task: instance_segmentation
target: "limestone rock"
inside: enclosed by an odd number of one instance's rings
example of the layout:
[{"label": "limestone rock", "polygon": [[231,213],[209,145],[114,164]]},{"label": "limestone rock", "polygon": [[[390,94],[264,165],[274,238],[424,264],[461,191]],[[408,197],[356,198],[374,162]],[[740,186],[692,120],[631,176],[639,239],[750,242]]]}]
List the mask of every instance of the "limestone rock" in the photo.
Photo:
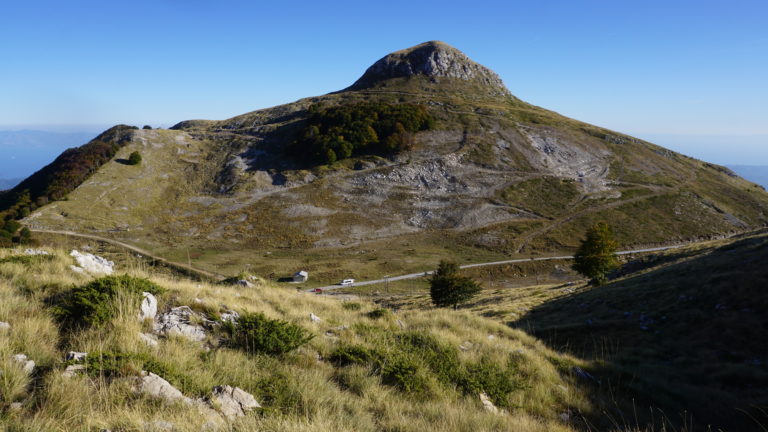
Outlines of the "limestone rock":
[{"label": "limestone rock", "polygon": [[10,404],[9,409],[11,411],[18,411],[22,410],[23,406],[23,404],[19,402],[14,402]]},{"label": "limestone rock", "polygon": [[224,416],[230,419],[244,415],[255,408],[262,408],[252,395],[237,387],[225,386],[217,386],[212,390],[211,400],[218,408]]},{"label": "limestone rock", "polygon": [[85,366],[81,364],[77,364],[73,365],[69,365],[62,374],[63,377],[67,378],[71,378],[75,376],[80,372],[84,370],[85,370]]},{"label": "limestone rock", "polygon": [[44,250],[35,249],[27,248],[24,252],[25,255],[49,255],[49,252],[48,252]]},{"label": "limestone rock", "polygon": [[10,330],[11,327],[9,323],[7,322],[0,322],[0,331],[9,330]]},{"label": "limestone rock", "polygon": [[146,319],[154,319],[156,316],[158,303],[156,298],[153,294],[146,292],[142,292],[143,299],[140,306],[139,319],[142,321]]},{"label": "limestone rock", "polygon": [[254,284],[247,280],[243,279],[242,280],[238,280],[236,284],[241,286],[250,288],[255,286]]},{"label": "limestone rock", "polygon": [[71,351],[65,356],[65,360],[70,361],[79,361],[77,362],[84,360],[88,353],[84,352],[79,352]]},{"label": "limestone rock", "polygon": [[227,311],[229,312],[222,313],[220,317],[221,317],[221,321],[226,322],[236,323],[238,318],[241,316],[235,311]]},{"label": "limestone rock", "polygon": [[171,431],[175,430],[174,424],[170,422],[163,420],[155,420],[155,421],[144,423],[144,430],[154,432],[160,432]]},{"label": "limestone rock", "polygon": [[29,359],[25,354],[17,354],[13,356],[13,360],[22,367],[22,370],[28,374],[31,374],[34,370],[36,365],[34,361]]},{"label": "limestone rock", "polygon": [[162,399],[169,402],[182,401],[186,401],[188,400],[179,390],[174,387],[167,381],[154,373],[142,371],[141,380],[138,387],[138,391],[145,394]]},{"label": "limestone rock", "polygon": [[499,410],[493,403],[489,398],[486,393],[482,392],[479,394],[480,400],[485,410],[494,414],[500,414]]},{"label": "limestone rock", "polygon": [[171,309],[169,312],[159,315],[153,329],[155,333],[166,336],[177,335],[195,341],[203,341],[206,337],[206,332],[202,326],[192,323],[191,318],[196,314],[187,306],[182,306]]},{"label": "limestone rock", "polygon": [[156,337],[154,335],[145,333],[138,333],[140,339],[148,346],[153,348],[158,346],[158,342]]},{"label": "limestone rock", "polygon": [[313,313],[310,313],[310,320],[315,323],[318,323],[322,321],[318,316]]},{"label": "limestone rock", "polygon": [[72,250],[70,254],[76,261],[79,267],[91,274],[102,274],[111,275],[114,271],[114,263],[101,257],[88,253],[82,253],[76,250]]}]

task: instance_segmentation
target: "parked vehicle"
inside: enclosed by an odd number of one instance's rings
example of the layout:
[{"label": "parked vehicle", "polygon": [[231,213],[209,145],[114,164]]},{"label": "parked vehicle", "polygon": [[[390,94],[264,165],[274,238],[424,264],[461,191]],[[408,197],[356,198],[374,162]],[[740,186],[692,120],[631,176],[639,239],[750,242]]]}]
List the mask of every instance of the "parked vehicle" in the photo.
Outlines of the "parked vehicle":
[{"label": "parked vehicle", "polygon": [[355,282],[354,279],[345,279],[340,282],[340,285],[350,285],[354,283]]}]

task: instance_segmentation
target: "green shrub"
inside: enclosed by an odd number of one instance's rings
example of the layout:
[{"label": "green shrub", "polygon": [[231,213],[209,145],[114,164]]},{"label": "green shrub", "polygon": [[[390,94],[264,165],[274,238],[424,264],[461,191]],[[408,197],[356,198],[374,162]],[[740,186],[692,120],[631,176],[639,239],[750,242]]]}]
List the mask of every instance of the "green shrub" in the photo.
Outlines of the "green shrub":
[{"label": "green shrub", "polygon": [[294,350],[310,341],[314,336],[301,326],[286,321],[275,319],[271,319],[260,313],[244,313],[238,319],[236,323],[225,323],[224,329],[229,335],[228,343],[232,346],[243,350],[249,353],[261,353],[273,355],[280,355]]},{"label": "green shrub", "polygon": [[381,354],[372,349],[367,348],[361,345],[343,345],[336,348],[329,357],[329,360],[337,366],[346,366],[354,364],[364,365],[380,361],[382,357]]},{"label": "green shrub", "polygon": [[442,260],[439,264],[438,269],[435,271],[430,279],[430,294],[433,304],[438,307],[452,307],[457,310],[458,305],[472,299],[475,295],[481,291],[482,287],[470,278],[458,275],[459,267],[455,262]]},{"label": "green shrub", "polygon": [[366,314],[369,318],[373,319],[377,319],[382,318],[387,316],[391,313],[388,309],[384,308],[380,308],[371,311]]},{"label": "green shrub", "polygon": [[54,313],[65,327],[98,327],[103,325],[112,318],[114,301],[119,292],[134,297],[139,301],[143,292],[147,292],[157,295],[164,293],[165,289],[146,279],[133,277],[128,275],[120,275],[118,276],[107,276],[94,280],[87,284],[74,288],[65,294],[58,305],[54,306]]},{"label": "green shrub", "polygon": [[129,165],[137,165],[142,162],[142,157],[138,151],[134,151],[129,155],[128,162]]},{"label": "green shrub", "polygon": [[522,388],[513,368],[506,368],[499,365],[486,359],[482,359],[479,363],[475,363],[467,365],[463,378],[458,384],[463,388],[466,393],[474,393],[485,392],[496,405],[502,407],[509,407],[508,397],[511,393]]},{"label": "green shrub", "polygon": [[381,377],[384,384],[393,386],[407,393],[419,393],[428,389],[428,381],[424,373],[422,372],[418,361],[410,356],[398,355],[386,360],[381,368]]},{"label": "green shrub", "polygon": [[258,381],[257,386],[258,390],[256,395],[259,399],[259,402],[267,408],[261,412],[269,415],[271,410],[283,414],[296,414],[300,412],[303,400],[301,392],[288,376],[283,373],[278,373],[262,379]]}]

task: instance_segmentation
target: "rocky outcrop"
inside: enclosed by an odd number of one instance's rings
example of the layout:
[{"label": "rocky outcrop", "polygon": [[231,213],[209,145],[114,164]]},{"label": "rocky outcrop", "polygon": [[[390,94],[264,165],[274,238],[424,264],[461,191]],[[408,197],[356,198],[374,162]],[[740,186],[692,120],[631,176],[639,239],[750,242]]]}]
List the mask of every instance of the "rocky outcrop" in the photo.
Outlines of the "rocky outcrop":
[{"label": "rocky outcrop", "polygon": [[82,272],[75,269],[78,268],[92,274],[101,275],[101,274],[110,275],[114,272],[114,262],[107,260],[104,258],[88,253],[82,253],[76,250],[72,250],[70,254],[77,262],[78,266],[73,266],[74,271]]},{"label": "rocky outcrop", "polygon": [[189,399],[167,381],[154,373],[142,371],[142,373],[137,390],[138,391],[145,394],[162,399],[168,402],[185,401]]},{"label": "rocky outcrop", "polygon": [[256,408],[262,408],[252,395],[237,387],[225,386],[218,386],[213,389],[211,397],[211,401],[220,411],[226,418],[231,419],[242,416]]},{"label": "rocky outcrop", "polygon": [[139,319],[142,321],[146,319],[153,319],[156,317],[158,304],[156,297],[152,294],[147,292],[142,292],[143,298],[140,306]]},{"label": "rocky outcrop", "polygon": [[28,374],[31,374],[34,370],[36,365],[34,361],[29,359],[25,354],[17,354],[13,356],[13,360],[22,368],[22,370]]},{"label": "rocky outcrop", "polygon": [[169,312],[159,315],[153,327],[154,333],[165,336],[180,336],[190,340],[199,342],[205,340],[206,336],[205,329],[200,325],[192,323],[192,317],[196,315],[189,306],[181,306],[171,309]]},{"label": "rocky outcrop", "polygon": [[81,352],[69,351],[65,357],[66,362],[67,361],[79,361],[77,362],[84,360],[87,356],[87,352]]},{"label": "rocky outcrop", "polygon": [[352,85],[350,89],[359,89],[372,86],[382,81],[393,78],[410,77],[416,75],[423,75],[434,79],[439,78],[451,78],[474,82],[485,86],[493,93],[499,95],[511,95],[497,74],[485,67],[473,61],[460,51],[442,42],[436,41],[431,41],[404,50],[392,53],[384,57],[369,67],[361,78]]}]

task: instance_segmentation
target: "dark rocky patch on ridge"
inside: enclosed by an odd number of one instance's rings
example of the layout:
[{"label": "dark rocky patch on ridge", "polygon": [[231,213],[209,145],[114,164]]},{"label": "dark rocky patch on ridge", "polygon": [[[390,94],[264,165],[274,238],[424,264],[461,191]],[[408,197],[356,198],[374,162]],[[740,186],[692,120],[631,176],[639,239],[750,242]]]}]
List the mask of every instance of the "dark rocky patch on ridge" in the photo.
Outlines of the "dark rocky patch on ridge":
[{"label": "dark rocky patch on ridge", "polygon": [[354,90],[371,87],[383,81],[394,78],[411,77],[417,75],[423,75],[434,79],[443,78],[451,78],[474,82],[490,88],[493,94],[502,95],[510,95],[509,91],[495,72],[473,61],[459,50],[439,41],[430,41],[410,48],[389,54],[372,65],[349,89]]}]

